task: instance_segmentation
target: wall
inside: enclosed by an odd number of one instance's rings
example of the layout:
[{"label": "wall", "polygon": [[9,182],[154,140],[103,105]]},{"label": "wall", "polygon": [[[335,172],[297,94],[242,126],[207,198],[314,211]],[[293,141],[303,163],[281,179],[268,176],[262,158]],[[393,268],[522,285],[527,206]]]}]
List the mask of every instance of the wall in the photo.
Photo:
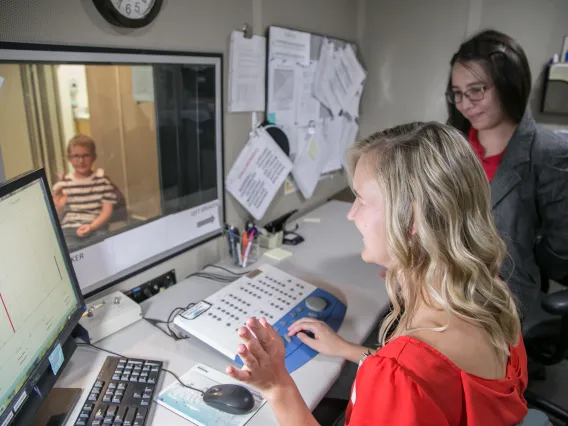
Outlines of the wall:
[{"label": "wall", "polygon": [[88,86],[90,115],[90,127],[91,135],[97,143],[97,160],[95,167],[104,169],[105,173],[124,195],[129,214],[139,220],[151,219],[161,213],[161,203],[157,140],[156,135],[154,102],[137,102],[133,96],[132,66],[116,66],[86,65],[86,89]]},{"label": "wall", "polygon": [[[224,54],[224,100],[227,88],[228,38],[231,31],[242,28],[244,23],[252,24],[256,34],[263,34],[268,25],[275,24],[353,40],[357,39],[357,3],[352,0],[237,0],[166,0],[158,19],[149,27],[136,30],[117,29],[106,23],[98,14],[91,0],[70,1],[66,0],[52,0],[48,2],[38,2],[34,0],[3,0],[0,18],[0,40],[9,41],[167,49],[190,51],[220,52]],[[129,288],[172,267],[178,269],[178,276],[183,276],[210,261],[216,260],[218,253],[216,245],[208,244],[140,275],[121,284],[121,288]],[[338,176],[321,182],[313,198],[305,204],[297,193],[276,199],[264,219],[269,220],[295,208],[308,209],[327,200],[330,196],[345,186],[345,178]],[[227,113],[225,105],[224,131],[224,151],[225,173],[229,170],[246,141],[251,121],[249,113]],[[242,221],[246,213],[228,194],[225,199],[228,221]]]},{"label": "wall", "polygon": [[0,75],[5,79],[3,85],[0,89],[0,147],[3,159],[5,176],[9,179],[33,168],[33,161],[29,134],[28,130],[20,70],[19,65],[5,64],[0,64]]},{"label": "wall", "polygon": [[368,83],[362,101],[362,113],[361,134],[366,135],[389,126],[413,120],[446,120],[444,93],[449,71],[449,61],[465,37],[482,29],[493,28],[504,32],[517,39],[527,53],[533,76],[534,89],[532,94],[531,107],[537,121],[552,128],[568,127],[568,117],[543,115],[539,113],[544,66],[552,55],[560,52],[566,31],[566,18],[568,14],[568,2],[561,0],[433,0],[426,2],[415,0],[400,0],[396,2],[381,0],[365,0],[365,15],[363,36],[361,40],[362,51],[369,74]]}]

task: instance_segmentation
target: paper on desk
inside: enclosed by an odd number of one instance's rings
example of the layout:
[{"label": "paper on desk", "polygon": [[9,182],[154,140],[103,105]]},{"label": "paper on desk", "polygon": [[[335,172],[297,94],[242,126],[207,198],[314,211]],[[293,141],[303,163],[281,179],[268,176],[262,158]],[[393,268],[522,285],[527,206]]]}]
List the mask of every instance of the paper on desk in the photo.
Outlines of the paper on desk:
[{"label": "paper on desk", "polygon": [[308,66],[297,65],[298,80],[297,89],[299,92],[297,95],[297,102],[295,122],[299,125],[306,125],[311,121],[317,121],[320,117],[320,101],[313,96],[313,88],[318,61],[311,61]]},{"label": "paper on desk", "polygon": [[287,250],[286,250],[279,248],[275,248],[265,252],[264,255],[275,260],[280,261],[285,259],[293,255],[293,253]]},{"label": "paper on desk", "polygon": [[280,186],[292,168],[292,162],[272,138],[262,126],[256,130],[239,155],[226,178],[226,188],[237,200],[244,207],[258,220],[262,218]]},{"label": "paper on desk", "polygon": [[268,84],[269,97],[268,106],[268,121],[272,123],[278,123],[279,125],[288,124],[294,124],[296,116],[295,112],[297,103],[297,97],[299,92],[297,87],[299,83],[298,81],[299,74],[296,69],[296,63],[288,60],[275,58],[270,60],[268,68],[269,75]]},{"label": "paper on desk", "polygon": [[230,44],[229,77],[229,103],[228,107],[230,112],[257,111],[265,111],[265,103],[266,41],[264,37],[254,35],[252,38],[246,38],[243,32],[239,31],[233,31],[231,35]]},{"label": "paper on desk", "polygon": [[308,65],[310,60],[310,34],[305,32],[298,31],[276,27],[270,27],[270,36],[269,34],[271,59],[274,58],[287,60],[293,63],[298,63],[304,65]]},{"label": "paper on desk", "polygon": [[[255,400],[255,404],[252,410],[244,415],[234,415],[220,411],[204,404],[202,396],[199,392],[183,387],[176,381],[160,393],[156,399],[157,403],[163,406],[189,421],[201,426],[244,426],[266,402],[254,388],[249,388]],[[197,364],[180,378],[181,382],[189,386],[205,391],[213,386],[221,384],[237,384],[243,386],[240,382],[204,364]]]},{"label": "paper on desk", "polygon": [[305,127],[298,128],[298,137],[299,151],[296,157],[292,171],[294,179],[303,196],[307,199],[312,196],[327,161],[328,150],[323,137],[323,125],[320,121],[315,128],[315,132],[311,133],[309,128]]}]

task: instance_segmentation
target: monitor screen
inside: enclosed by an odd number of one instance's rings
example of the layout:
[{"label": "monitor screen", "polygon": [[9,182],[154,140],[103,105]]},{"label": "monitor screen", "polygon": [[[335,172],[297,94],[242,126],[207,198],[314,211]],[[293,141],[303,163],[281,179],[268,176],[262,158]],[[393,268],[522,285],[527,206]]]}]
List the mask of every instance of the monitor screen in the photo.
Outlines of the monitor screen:
[{"label": "monitor screen", "polygon": [[58,225],[50,207],[49,193],[40,174],[35,172],[35,179],[28,179],[21,185],[17,181],[8,183],[8,189],[0,187],[0,422],[19,408],[26,398],[25,391],[36,368],[57,344],[64,330],[77,322],[77,317],[83,309],[83,302],[80,295],[76,278],[73,274],[66,248],[58,230]]},{"label": "monitor screen", "polygon": [[0,149],[7,179],[23,173],[36,164],[44,168],[81,290],[88,297],[170,258],[219,236],[224,222],[222,139],[222,55],[214,54],[68,46],[54,46],[0,42],[0,75],[5,77],[1,101],[10,104],[12,129],[0,129]]}]

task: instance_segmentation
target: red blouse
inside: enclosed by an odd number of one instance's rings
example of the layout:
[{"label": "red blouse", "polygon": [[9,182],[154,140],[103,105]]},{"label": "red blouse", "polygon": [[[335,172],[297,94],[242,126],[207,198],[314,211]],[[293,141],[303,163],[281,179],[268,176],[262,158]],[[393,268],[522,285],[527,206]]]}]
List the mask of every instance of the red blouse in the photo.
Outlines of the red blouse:
[{"label": "red blouse", "polygon": [[523,395],[528,380],[526,351],[522,339],[517,347],[511,347],[505,379],[489,380],[464,372],[436,349],[412,337],[404,336],[395,339],[387,344],[374,355],[368,356],[359,368],[346,414],[346,426],[375,426],[390,425],[475,426],[479,425],[510,426],[521,423],[528,411]]},{"label": "red blouse", "polygon": [[472,127],[469,132],[468,138],[471,145],[474,151],[479,159],[488,178],[489,182],[491,182],[503,157],[505,151],[499,154],[493,155],[494,156],[485,157],[485,153],[483,147],[479,141],[478,136],[478,132]]}]

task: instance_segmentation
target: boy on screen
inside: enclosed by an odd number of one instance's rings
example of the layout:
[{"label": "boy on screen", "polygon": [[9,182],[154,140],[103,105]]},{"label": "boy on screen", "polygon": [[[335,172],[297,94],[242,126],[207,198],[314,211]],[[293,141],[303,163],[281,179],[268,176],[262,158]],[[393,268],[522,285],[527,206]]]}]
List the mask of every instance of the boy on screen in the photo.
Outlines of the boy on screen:
[{"label": "boy on screen", "polygon": [[77,135],[69,141],[67,149],[67,158],[72,164],[74,171],[63,176],[53,187],[53,198],[61,223],[66,241],[70,248],[83,242],[88,238],[102,235],[108,228],[108,223],[113,213],[113,209],[117,201],[117,195],[112,183],[104,174],[102,169],[94,170],[93,165],[96,159],[96,146],[93,139],[85,135]]}]

